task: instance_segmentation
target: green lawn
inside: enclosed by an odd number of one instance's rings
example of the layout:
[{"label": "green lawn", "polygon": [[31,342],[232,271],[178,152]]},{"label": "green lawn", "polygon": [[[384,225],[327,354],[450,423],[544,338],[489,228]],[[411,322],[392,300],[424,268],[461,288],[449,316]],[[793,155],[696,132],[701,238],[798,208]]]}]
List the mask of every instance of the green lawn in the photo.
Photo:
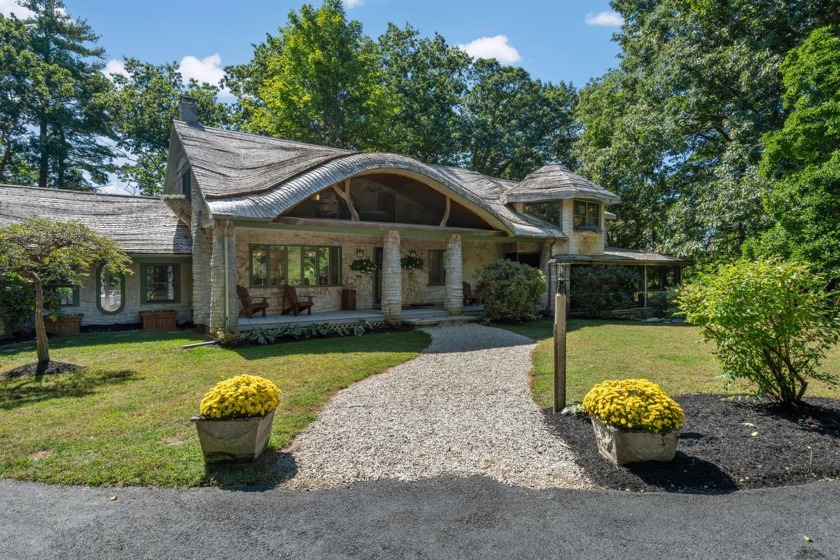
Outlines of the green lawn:
[{"label": "green lawn", "polygon": [[[157,333],[134,331],[83,335],[51,341],[51,359],[86,366],[80,373],[0,381],[0,477],[69,484],[182,486],[248,483],[276,484],[289,474],[286,462],[279,450],[316,418],[319,409],[339,389],[412,358],[428,344],[428,335],[417,331],[304,341],[231,350],[207,347],[184,350],[182,345],[202,340],[193,332]],[[232,468],[204,466],[194,426],[189,421],[205,392],[222,378],[244,373],[263,376],[275,382],[282,391],[280,407],[276,416],[269,451],[254,464]],[[0,347],[0,373],[35,361],[34,344]]]},{"label": "green lawn", "polygon": [[[660,384],[669,395],[700,393],[742,392],[750,389],[745,384],[726,388],[726,380],[720,378],[717,360],[711,353],[712,345],[701,342],[699,328],[685,325],[658,324],[580,320],[571,320],[568,325],[567,348],[567,402],[580,401],[593,385],[606,379],[645,378]],[[533,355],[534,362],[532,391],[535,401],[542,407],[552,406],[553,354],[552,322],[547,320],[518,326],[504,326],[510,330],[538,340],[538,346]],[[840,398],[840,390],[812,381],[805,396],[819,396]],[[827,370],[840,373],[840,346],[833,349],[823,367]]]}]

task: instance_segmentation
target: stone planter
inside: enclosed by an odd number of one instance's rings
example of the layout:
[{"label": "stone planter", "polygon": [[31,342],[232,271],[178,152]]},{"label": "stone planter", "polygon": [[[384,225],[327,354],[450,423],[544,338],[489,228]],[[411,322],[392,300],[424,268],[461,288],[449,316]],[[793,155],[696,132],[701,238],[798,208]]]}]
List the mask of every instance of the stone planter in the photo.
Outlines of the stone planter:
[{"label": "stone planter", "polygon": [[680,433],[679,429],[663,434],[656,434],[645,432],[630,432],[607,425],[595,417],[590,417],[593,427],[595,437],[600,454],[617,466],[633,462],[656,461],[667,462],[673,460],[677,447]]},{"label": "stone planter", "polygon": [[47,334],[62,335],[74,335],[80,333],[80,323],[84,315],[74,315],[72,316],[62,316],[55,319],[44,316],[44,326]]},{"label": "stone planter", "polygon": [[196,426],[204,457],[205,463],[247,461],[252,461],[258,458],[263,452],[270,437],[275,410],[263,417],[254,417],[239,419],[225,420],[207,419],[199,416],[190,418]]},{"label": "stone planter", "polygon": [[175,330],[176,328],[177,311],[147,311],[145,312],[140,312],[140,314],[144,330]]}]

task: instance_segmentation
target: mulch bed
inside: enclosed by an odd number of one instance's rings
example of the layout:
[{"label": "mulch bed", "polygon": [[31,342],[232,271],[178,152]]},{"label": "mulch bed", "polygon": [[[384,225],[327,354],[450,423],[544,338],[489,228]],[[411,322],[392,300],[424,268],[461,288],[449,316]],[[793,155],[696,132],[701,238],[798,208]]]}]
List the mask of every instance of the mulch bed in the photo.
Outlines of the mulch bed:
[{"label": "mulch bed", "polygon": [[0,375],[0,379],[12,379],[26,376],[33,377],[43,375],[53,375],[73,372],[79,370],[80,366],[72,364],[54,361],[50,361],[44,371],[39,372],[37,363],[29,364],[12,369]]},{"label": "mulch bed", "polygon": [[674,398],[685,411],[686,419],[675,459],[668,463],[650,462],[630,464],[616,468],[598,453],[589,418],[552,414],[550,409],[545,410],[545,418],[552,431],[572,447],[578,463],[595,484],[607,488],[634,491],[665,491],[699,493],[722,493],[741,489],[780,486],[840,478],[840,400],[820,398],[806,398],[799,407],[782,407],[761,402],[751,397],[718,395],[689,395]]}]

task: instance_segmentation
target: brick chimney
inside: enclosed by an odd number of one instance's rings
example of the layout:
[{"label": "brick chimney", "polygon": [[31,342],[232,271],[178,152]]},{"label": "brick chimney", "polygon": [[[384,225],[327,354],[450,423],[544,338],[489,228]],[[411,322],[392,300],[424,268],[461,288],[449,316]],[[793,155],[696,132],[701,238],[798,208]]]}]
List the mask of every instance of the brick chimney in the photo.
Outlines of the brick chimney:
[{"label": "brick chimney", "polygon": [[183,95],[180,98],[179,119],[191,125],[198,124],[197,111],[197,99]]}]

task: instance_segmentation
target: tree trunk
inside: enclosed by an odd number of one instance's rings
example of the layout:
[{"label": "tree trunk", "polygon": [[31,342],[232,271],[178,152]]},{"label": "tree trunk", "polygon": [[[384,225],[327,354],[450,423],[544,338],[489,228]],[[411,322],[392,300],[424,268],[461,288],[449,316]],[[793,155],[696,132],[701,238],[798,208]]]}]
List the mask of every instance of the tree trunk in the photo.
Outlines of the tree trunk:
[{"label": "tree trunk", "polygon": [[36,340],[38,362],[39,366],[39,370],[50,362],[48,342],[44,324],[44,306],[43,285],[41,280],[34,280],[35,296],[35,318]]},{"label": "tree trunk", "polygon": [[11,158],[12,154],[12,146],[10,142],[4,140],[5,148],[4,153],[2,159],[0,162],[0,184],[5,183],[6,169]]},{"label": "tree trunk", "polygon": [[47,188],[48,176],[48,150],[47,145],[48,141],[47,134],[47,124],[45,118],[40,122],[39,137],[40,160],[39,169],[39,180],[38,187]]}]

